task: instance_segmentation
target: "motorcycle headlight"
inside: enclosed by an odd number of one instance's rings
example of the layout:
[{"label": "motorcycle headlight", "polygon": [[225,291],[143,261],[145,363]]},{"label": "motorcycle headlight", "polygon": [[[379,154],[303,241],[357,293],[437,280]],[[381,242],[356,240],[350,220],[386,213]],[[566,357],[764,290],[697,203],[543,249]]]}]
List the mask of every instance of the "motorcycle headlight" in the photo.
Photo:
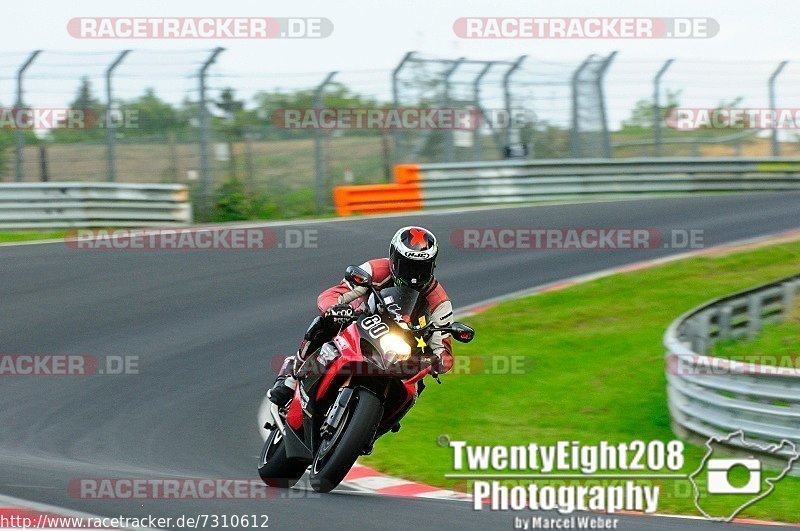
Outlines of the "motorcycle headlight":
[{"label": "motorcycle headlight", "polygon": [[411,347],[403,338],[396,334],[388,333],[380,338],[380,347],[386,352],[395,352],[397,361],[403,361],[409,358],[411,353]]}]

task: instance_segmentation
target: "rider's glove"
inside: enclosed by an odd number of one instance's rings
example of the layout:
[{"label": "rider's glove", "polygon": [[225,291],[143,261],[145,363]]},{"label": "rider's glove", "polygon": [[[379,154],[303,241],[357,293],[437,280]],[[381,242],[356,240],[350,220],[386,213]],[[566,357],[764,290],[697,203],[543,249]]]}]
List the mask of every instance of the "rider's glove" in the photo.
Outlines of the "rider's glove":
[{"label": "rider's glove", "polygon": [[355,311],[349,304],[337,304],[330,307],[324,312],[323,317],[330,322],[340,325],[346,325],[351,323],[355,317]]}]

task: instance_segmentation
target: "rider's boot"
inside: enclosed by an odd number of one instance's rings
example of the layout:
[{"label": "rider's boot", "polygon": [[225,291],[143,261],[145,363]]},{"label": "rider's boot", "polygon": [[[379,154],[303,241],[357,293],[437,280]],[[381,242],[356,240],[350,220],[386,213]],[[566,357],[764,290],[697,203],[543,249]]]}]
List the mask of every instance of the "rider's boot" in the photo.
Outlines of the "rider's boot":
[{"label": "rider's boot", "polygon": [[268,398],[279,407],[285,407],[293,397],[297,381],[295,377],[295,369],[301,365],[308,355],[319,348],[330,339],[330,334],[326,329],[324,321],[320,315],[313,320],[300,344],[297,355],[287,357],[272,388],[267,393]]}]

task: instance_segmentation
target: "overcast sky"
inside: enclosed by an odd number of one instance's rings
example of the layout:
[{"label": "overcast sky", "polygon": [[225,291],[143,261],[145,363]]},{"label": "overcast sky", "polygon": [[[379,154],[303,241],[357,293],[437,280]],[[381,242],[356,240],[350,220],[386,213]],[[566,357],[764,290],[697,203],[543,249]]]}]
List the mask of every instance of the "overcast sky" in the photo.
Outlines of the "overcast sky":
[{"label": "overcast sky", "polygon": [[[0,56],[0,103],[13,102],[14,70],[29,49],[46,50],[31,69],[26,100],[32,104],[56,106],[72,99],[80,75],[92,76],[98,96],[102,92],[102,71],[118,49],[150,50],[132,54],[119,71],[118,96],[132,97],[151,85],[172,102],[197,95],[191,75],[207,50],[219,45],[226,48],[212,71],[211,88],[232,85],[245,97],[260,89],[313,85],[325,71],[340,70],[342,80],[379,95],[389,94],[388,72],[409,49],[431,56],[509,59],[525,54],[536,60],[575,65],[589,53],[606,54],[616,49],[620,53],[607,78],[612,120],[618,120],[634,100],[650,95],[649,80],[662,61],[672,57],[677,61],[665,79],[665,87],[683,88],[686,106],[708,105],[742,94],[749,106],[766,106],[766,78],[779,60],[794,59],[780,79],[781,105],[800,107],[796,99],[800,92],[799,3],[790,1],[670,1],[646,2],[639,0],[542,2],[507,0],[475,1],[455,0],[351,1],[249,1],[199,2],[195,0],[83,0],[79,2],[32,1],[4,3],[3,45]],[[333,34],[325,39],[219,40],[80,40],[67,33],[67,22],[74,17],[112,17],[173,16],[278,17],[325,17],[333,21]],[[464,40],[454,34],[453,21],[466,16],[603,17],[712,17],[720,24],[720,32],[711,39],[594,40]],[[546,90],[538,95],[558,99],[563,96]]]}]

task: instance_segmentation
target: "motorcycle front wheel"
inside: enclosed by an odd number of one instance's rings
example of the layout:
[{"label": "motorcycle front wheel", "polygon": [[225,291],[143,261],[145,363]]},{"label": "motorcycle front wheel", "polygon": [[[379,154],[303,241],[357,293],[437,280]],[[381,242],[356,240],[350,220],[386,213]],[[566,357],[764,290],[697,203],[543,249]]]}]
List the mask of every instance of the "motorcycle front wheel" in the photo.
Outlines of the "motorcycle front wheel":
[{"label": "motorcycle front wheel", "polygon": [[339,485],[363,451],[372,441],[383,412],[383,407],[379,398],[372,393],[364,389],[357,389],[340,422],[338,429],[331,435],[323,440],[315,456],[311,466],[309,479],[312,487],[316,492],[328,492]]},{"label": "motorcycle front wheel", "polygon": [[260,456],[258,472],[261,478],[269,487],[291,488],[302,476],[308,466],[297,460],[287,458],[283,436],[279,429],[273,429],[266,440]]}]

